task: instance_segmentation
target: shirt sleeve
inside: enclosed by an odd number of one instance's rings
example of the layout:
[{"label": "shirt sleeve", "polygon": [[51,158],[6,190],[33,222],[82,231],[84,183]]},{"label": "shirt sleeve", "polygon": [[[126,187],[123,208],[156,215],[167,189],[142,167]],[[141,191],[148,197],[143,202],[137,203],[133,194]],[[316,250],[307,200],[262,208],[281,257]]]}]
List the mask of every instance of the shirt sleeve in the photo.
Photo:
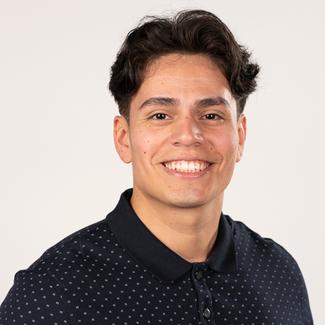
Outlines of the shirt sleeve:
[{"label": "shirt sleeve", "polygon": [[314,324],[311,310],[306,286],[303,275],[299,266],[297,262],[293,256],[282,246],[271,239],[270,238],[266,238],[267,241],[271,242],[278,247],[284,256],[291,260],[292,264],[292,273],[297,280],[297,289],[296,293],[298,296],[298,302],[300,299],[300,308],[301,314],[302,324],[307,325],[312,325]]},{"label": "shirt sleeve", "polygon": [[33,324],[40,325],[52,325],[71,324],[78,323],[73,320],[74,315],[69,309],[68,303],[64,299],[62,290],[59,284],[54,277],[47,274],[36,274],[32,271],[27,271],[16,272],[14,284],[0,307],[0,325],[29,325]]},{"label": "shirt sleeve", "polygon": [[313,325],[313,319],[310,307],[307,289],[305,283],[303,276],[298,265],[298,269],[300,273],[301,283],[301,310],[303,322],[303,324],[308,325]]}]

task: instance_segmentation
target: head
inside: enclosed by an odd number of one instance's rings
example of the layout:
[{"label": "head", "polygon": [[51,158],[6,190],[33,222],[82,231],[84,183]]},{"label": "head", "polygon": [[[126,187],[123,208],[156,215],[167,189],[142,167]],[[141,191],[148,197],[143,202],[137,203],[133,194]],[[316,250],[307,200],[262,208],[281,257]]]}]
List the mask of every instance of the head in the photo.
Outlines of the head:
[{"label": "head", "polygon": [[116,148],[122,160],[127,163],[132,162],[134,191],[144,197],[169,205],[185,208],[197,207],[222,198],[224,190],[230,181],[235,164],[241,159],[246,135],[246,119],[243,112],[247,97],[256,87],[255,78],[259,69],[257,65],[249,62],[249,54],[246,49],[238,44],[227,27],[213,14],[203,11],[184,11],[171,18],[162,18],[152,17],[144,21],[135,29],[129,33],[114,63],[109,87],[118,104],[121,116],[114,117],[114,138]]},{"label": "head", "polygon": [[233,35],[226,25],[216,16],[209,12],[201,10],[180,11],[173,17],[145,17],[138,27],[129,32],[123,44],[111,69],[111,79],[109,83],[109,88],[118,105],[120,114],[128,120],[131,100],[142,84],[146,67],[152,62],[162,56],[173,53],[194,54],[203,54],[207,56],[218,65],[228,82],[233,95],[236,100],[238,117],[243,113],[247,98],[256,88],[256,77],[259,71],[259,65],[250,62],[250,54],[245,47],[237,43]]}]

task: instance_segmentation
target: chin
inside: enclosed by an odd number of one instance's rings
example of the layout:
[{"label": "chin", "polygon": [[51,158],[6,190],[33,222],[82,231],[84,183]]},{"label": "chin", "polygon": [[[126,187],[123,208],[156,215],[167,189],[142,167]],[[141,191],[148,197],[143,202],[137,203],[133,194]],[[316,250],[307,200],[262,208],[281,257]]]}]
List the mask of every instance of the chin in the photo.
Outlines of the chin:
[{"label": "chin", "polygon": [[194,208],[202,206],[207,203],[210,199],[206,195],[202,195],[202,193],[176,193],[178,194],[172,196],[172,197],[168,194],[166,198],[170,205],[176,206],[182,208]]}]

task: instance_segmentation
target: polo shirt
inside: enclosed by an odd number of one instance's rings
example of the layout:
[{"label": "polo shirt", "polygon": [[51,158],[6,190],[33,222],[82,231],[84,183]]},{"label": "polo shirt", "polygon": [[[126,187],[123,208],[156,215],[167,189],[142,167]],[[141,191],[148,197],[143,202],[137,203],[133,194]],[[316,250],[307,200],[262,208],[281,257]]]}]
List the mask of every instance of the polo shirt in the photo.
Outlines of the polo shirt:
[{"label": "polo shirt", "polygon": [[216,241],[206,261],[194,263],[188,262],[171,250],[152,234],[135,213],[130,203],[132,189],[128,189],[122,194],[116,207],[105,219],[72,234],[49,249],[27,269],[16,272],[14,284],[0,308],[0,325],[44,324],[49,325],[74,324],[108,324],[113,325],[158,324],[201,325],[214,324],[295,324],[313,324],[306,287],[300,269],[291,255],[282,247],[270,239],[262,237],[242,223],[222,213],[220,219]]}]

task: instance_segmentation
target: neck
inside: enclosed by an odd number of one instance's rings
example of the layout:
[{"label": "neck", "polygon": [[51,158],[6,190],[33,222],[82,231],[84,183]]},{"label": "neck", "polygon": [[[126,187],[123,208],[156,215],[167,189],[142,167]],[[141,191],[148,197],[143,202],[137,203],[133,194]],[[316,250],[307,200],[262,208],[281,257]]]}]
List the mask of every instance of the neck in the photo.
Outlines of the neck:
[{"label": "neck", "polygon": [[131,205],[140,219],[151,232],[164,244],[178,255],[189,262],[202,262],[206,261],[216,239],[221,212],[222,204],[222,197],[201,206],[188,208],[167,205],[159,201],[147,198],[134,187],[131,199]]}]

